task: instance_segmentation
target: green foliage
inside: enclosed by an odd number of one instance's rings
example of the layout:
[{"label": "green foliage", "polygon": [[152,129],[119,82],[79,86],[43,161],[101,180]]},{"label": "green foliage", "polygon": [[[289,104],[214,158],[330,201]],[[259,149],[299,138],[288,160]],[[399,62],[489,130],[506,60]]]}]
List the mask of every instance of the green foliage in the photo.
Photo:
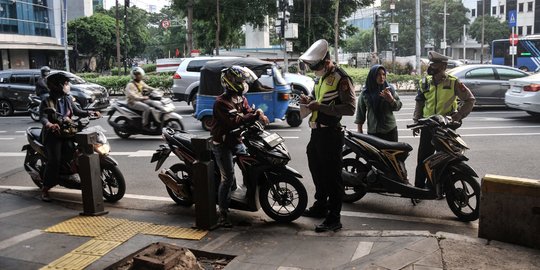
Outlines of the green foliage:
[{"label": "green foliage", "polygon": [[[484,43],[490,46],[493,40],[498,39],[508,38],[511,33],[510,29],[505,22],[500,22],[498,18],[490,16],[484,16]],[[482,22],[482,16],[476,18],[476,20],[471,24],[469,32],[470,35],[479,42],[481,42]]]},{"label": "green foliage", "polygon": [[348,52],[368,52],[373,51],[373,31],[371,30],[362,30],[357,33],[353,36],[345,40],[344,50]]},{"label": "green foliage", "polygon": [[[131,80],[130,76],[99,76],[97,77],[84,77],[87,81],[101,85],[108,89],[110,95],[124,95],[124,90],[127,83]],[[145,81],[149,86],[160,89],[170,94],[173,83],[172,76],[168,75],[157,74],[155,75],[146,75]]]},{"label": "green foliage", "polygon": [[[387,77],[387,81],[395,85],[397,90],[414,90],[416,87],[415,82],[421,78],[419,76],[406,74],[399,74],[389,73]],[[361,90],[364,85],[370,69],[364,69],[350,68],[342,67],[352,79],[355,85],[360,87]]]}]

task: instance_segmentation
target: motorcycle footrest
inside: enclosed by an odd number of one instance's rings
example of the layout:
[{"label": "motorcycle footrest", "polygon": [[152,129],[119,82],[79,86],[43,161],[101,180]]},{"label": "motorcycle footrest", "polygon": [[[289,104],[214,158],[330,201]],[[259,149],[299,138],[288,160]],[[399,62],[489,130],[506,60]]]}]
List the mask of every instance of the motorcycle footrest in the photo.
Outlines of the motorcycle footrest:
[{"label": "motorcycle footrest", "polygon": [[177,183],[177,181],[170,175],[164,170],[162,170],[158,175],[159,179],[170,189],[176,194],[183,197],[189,197],[189,196],[184,190],[184,185],[182,184]]}]

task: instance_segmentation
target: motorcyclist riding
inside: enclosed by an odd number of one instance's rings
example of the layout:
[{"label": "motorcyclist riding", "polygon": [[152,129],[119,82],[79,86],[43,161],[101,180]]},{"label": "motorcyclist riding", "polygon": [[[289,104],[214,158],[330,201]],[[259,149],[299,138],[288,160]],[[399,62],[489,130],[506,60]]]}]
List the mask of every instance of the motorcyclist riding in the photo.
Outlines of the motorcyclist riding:
[{"label": "motorcyclist riding", "polygon": [[255,110],[250,107],[247,100],[243,95],[248,91],[248,83],[257,79],[253,77],[253,72],[245,67],[235,66],[222,70],[221,79],[221,83],[225,91],[222,95],[218,96],[213,108],[214,114],[214,120],[211,131],[213,146],[213,150],[221,175],[221,180],[219,186],[218,197],[219,211],[220,217],[219,222],[220,226],[227,227],[232,226],[228,216],[228,210],[231,198],[230,192],[235,182],[233,156],[239,154],[246,154],[246,148],[242,141],[241,135],[230,133],[244,123],[258,118],[266,124],[268,123],[268,119],[260,109]]},{"label": "motorcyclist riding", "polygon": [[130,73],[132,80],[126,85],[125,92],[127,99],[129,108],[139,111],[142,111],[142,121],[143,129],[149,130],[149,119],[151,108],[151,106],[161,110],[160,102],[153,100],[149,98],[150,93],[156,89],[149,86],[143,81],[143,77],[146,75],[143,69],[139,67],[134,67]]},{"label": "motorcyclist riding", "polygon": [[[74,104],[72,97],[69,95],[70,91],[69,77],[63,72],[58,72],[46,77],[47,86],[50,91],[50,95],[41,101],[40,110],[40,120],[44,127],[42,136],[48,161],[45,170],[41,199],[47,202],[51,201],[50,196],[48,191],[57,184],[60,168],[63,163],[72,158],[72,154],[74,150],[73,134],[71,130],[65,130],[61,128],[60,123],[67,121],[71,121],[71,117],[74,115],[82,117],[86,117],[94,114],[99,117],[100,113],[82,110]],[[54,109],[55,113],[46,112],[48,107]]]},{"label": "motorcyclist riding", "polygon": [[49,90],[47,87],[46,78],[50,73],[50,68],[47,66],[43,66],[40,70],[41,75],[38,79],[35,88],[35,94],[41,98],[42,100],[46,97],[44,96],[49,94]]}]

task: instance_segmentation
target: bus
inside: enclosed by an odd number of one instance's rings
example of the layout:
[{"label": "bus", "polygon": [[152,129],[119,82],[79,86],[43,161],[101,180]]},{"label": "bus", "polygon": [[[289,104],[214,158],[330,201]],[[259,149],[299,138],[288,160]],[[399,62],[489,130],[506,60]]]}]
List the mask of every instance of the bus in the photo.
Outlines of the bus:
[{"label": "bus", "polygon": [[[529,35],[531,36],[519,37],[517,47],[517,53],[514,57],[514,64],[513,66],[522,70],[533,72],[540,70],[540,35]],[[492,64],[512,66],[512,57],[509,52],[510,44],[509,39],[500,39],[492,41]]]}]

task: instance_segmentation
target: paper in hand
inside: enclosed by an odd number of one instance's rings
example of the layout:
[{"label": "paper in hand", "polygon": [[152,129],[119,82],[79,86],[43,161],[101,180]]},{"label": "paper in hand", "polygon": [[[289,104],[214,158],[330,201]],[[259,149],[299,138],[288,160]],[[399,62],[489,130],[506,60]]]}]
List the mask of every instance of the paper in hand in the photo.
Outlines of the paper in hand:
[{"label": "paper in hand", "polygon": [[312,111],[307,107],[307,104],[300,104],[300,115],[302,119],[303,119],[310,115]]}]

